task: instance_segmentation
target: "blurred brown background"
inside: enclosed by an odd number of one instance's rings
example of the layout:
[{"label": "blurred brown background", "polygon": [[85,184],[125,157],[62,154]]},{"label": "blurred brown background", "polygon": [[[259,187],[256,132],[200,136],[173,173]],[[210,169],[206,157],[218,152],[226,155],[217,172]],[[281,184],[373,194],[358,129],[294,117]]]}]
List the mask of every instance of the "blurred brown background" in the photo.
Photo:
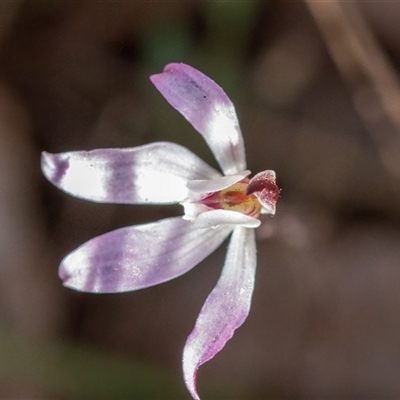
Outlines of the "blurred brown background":
[{"label": "blurred brown background", "polygon": [[201,2],[99,1],[65,2],[17,1],[0,3],[0,397],[6,399],[189,399],[183,384],[180,361],[183,347],[203,302],[219,276],[225,253],[225,246],[185,276],[157,287],[127,294],[105,295],[82,294],[63,288],[56,271],[62,256],[92,237],[119,227],[180,214],[180,207],[151,207],[95,204],[67,196],[50,185],[40,173],[40,152],[133,146],[159,140],[178,141],[215,165],[209,150],[187,122],[166,103],[147,78],[170,62],[187,62],[220,83],[236,106],[247,148],[249,168],[253,171],[275,169],[282,192],[275,217],[258,228],[258,270],[252,310],[248,319],[220,354],[199,370],[199,390],[204,399],[290,399],[294,398],[361,399],[400,398],[400,95],[397,75],[400,61],[400,2],[285,2],[277,1]]}]

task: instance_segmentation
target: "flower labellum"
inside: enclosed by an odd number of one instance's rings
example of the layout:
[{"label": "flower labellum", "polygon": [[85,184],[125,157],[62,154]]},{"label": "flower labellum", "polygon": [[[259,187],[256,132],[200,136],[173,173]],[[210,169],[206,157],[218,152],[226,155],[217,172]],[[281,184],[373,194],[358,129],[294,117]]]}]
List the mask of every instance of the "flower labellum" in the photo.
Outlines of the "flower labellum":
[{"label": "flower labellum", "polygon": [[224,346],[248,316],[254,286],[256,263],[256,247],[254,229],[261,225],[260,214],[274,214],[280,191],[276,185],[274,170],[263,171],[250,178],[250,171],[246,170],[245,148],[234,106],[223,90],[214,81],[195,69],[185,64],[167,64],[162,73],[151,76],[151,81],[170,104],[185,117],[207,142],[221,168],[223,175],[211,167],[186,148],[170,142],[157,142],[133,148],[67,152],[56,154],[42,153],[42,170],[47,179],[57,187],[73,196],[96,202],[130,204],[164,204],[181,203],[184,209],[183,217],[168,218],[156,222],[122,228],[91,239],[67,255],[61,262],[59,274],[65,286],[79,291],[97,293],[111,293],[131,291],[156,285],[178,277],[190,270],[220,246],[227,237],[232,234],[221,276],[202,308],[194,327],[185,344],[183,355],[183,370],[185,383],[193,399],[199,399],[196,387],[196,377],[199,366],[214,357]]}]

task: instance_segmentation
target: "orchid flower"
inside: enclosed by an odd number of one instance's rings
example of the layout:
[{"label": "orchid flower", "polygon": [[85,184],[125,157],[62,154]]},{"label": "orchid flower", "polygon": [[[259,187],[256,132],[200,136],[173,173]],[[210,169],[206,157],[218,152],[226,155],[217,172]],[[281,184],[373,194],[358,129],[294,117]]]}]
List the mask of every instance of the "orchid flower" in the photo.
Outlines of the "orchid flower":
[{"label": "orchid flower", "polygon": [[189,65],[172,63],[166,66],[162,73],[150,77],[152,82],[170,104],[185,117],[204,138],[222,169],[223,175],[208,165],[186,148],[170,142],[157,142],[126,149],[103,149],[53,154],[42,152],[42,171],[49,181],[70,195],[95,202],[134,204],[165,204],[180,203],[184,209],[183,217],[168,218],[155,222],[122,228],[91,239],[66,256],[61,262],[59,274],[65,286],[82,292],[105,293],[127,292],[156,285],[173,279],[187,272],[216,250],[228,236],[232,234],[221,276],[203,306],[193,329],[186,342],[183,353],[183,372],[186,385],[193,399],[199,399],[196,387],[196,377],[199,366],[214,357],[224,346],[248,315],[254,286],[256,263],[256,246],[254,229],[260,225],[260,214],[274,214],[279,193],[274,171],[268,170],[259,173],[250,179],[250,171],[246,170],[245,149],[234,106],[223,90],[212,80]]}]

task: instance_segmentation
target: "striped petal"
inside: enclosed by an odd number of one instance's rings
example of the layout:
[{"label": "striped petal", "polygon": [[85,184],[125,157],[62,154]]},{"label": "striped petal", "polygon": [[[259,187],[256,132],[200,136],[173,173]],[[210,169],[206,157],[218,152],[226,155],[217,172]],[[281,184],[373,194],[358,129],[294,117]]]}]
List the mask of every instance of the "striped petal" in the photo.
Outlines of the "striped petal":
[{"label": "striped petal", "polygon": [[65,257],[60,266],[59,274],[65,286],[84,292],[106,293],[123,292],[135,290],[155,285],[175,278],[185,273],[195,266],[221,245],[233,228],[226,226],[215,229],[196,229],[192,223],[184,220],[180,217],[175,217],[152,223],[128,227],[116,230],[97,237],[87,242]]},{"label": "striped petal", "polygon": [[194,328],[186,342],[183,355],[183,369],[186,386],[194,399],[199,400],[196,385],[196,377],[199,366],[211,359],[219,352],[233,335],[235,330],[242,325],[249,313],[254,284],[256,265],[256,249],[254,229],[249,229],[242,227],[236,227],[233,232],[222,274],[216,286],[210,294],[203,306]]},{"label": "striped petal", "polygon": [[201,72],[185,64],[172,63],[167,65],[161,73],[150,77],[151,81],[171,105],[185,117],[204,138],[218,161],[225,175],[231,175],[246,169],[246,163],[243,139],[237,118],[234,106],[221,87]]},{"label": "striped petal", "polygon": [[60,189],[76,197],[97,202],[135,204],[167,204],[180,202],[188,196],[187,181],[194,179],[211,179],[221,175],[186,148],[173,143],[163,142],[157,142],[142,146],[124,149],[101,149],[89,151],[81,151],[53,154],[42,152],[42,170],[47,179]]}]

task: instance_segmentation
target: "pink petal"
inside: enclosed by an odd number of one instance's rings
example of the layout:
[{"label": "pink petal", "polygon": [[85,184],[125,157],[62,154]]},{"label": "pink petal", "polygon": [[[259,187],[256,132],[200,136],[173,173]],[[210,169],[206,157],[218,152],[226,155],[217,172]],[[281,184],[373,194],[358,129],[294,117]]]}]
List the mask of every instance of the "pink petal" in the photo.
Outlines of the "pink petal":
[{"label": "pink petal", "polygon": [[193,330],[189,336],[185,345],[183,356],[183,369],[186,386],[194,399],[199,399],[196,387],[196,377],[199,366],[211,359],[219,352],[233,335],[235,330],[242,325],[249,313],[254,284],[256,265],[256,250],[254,230],[241,227],[236,227],[233,232],[222,274],[216,286],[210,294],[202,308]]},{"label": "pink petal", "polygon": [[194,179],[208,179],[220,176],[220,174],[186,148],[173,143],[163,142],[158,142],[142,146],[124,149],[101,149],[89,151],[81,151],[53,154],[42,152],[42,170],[47,179],[59,188],[76,197],[98,202],[137,204],[148,203],[176,203],[182,201],[188,196],[187,181]]},{"label": "pink petal", "polygon": [[205,139],[220,165],[225,175],[233,174],[246,170],[246,163],[243,139],[233,104],[220,86],[201,72],[185,64],[172,63],[167,65],[162,73],[150,77],[151,81],[171,105],[181,113]]},{"label": "pink petal", "polygon": [[60,266],[59,274],[65,286],[84,292],[109,293],[131,291],[155,285],[175,278],[187,272],[219,247],[233,229],[227,226],[215,230],[209,229],[197,230],[192,223],[179,217],[175,217],[152,223],[128,227],[116,230],[97,237],[87,242],[65,257]]}]

